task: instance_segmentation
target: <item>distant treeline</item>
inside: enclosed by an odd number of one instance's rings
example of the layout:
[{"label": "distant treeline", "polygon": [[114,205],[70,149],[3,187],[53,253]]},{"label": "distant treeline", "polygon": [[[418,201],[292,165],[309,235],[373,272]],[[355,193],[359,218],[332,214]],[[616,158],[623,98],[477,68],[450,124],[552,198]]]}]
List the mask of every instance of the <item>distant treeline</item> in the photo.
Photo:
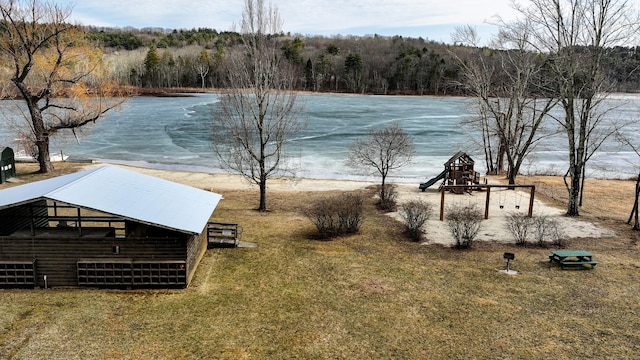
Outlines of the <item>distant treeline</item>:
[{"label": "distant treeline", "polygon": [[[486,48],[477,48],[399,36],[307,36],[287,34],[279,34],[282,56],[288,67],[294,69],[297,89],[303,91],[384,94],[437,95],[466,95],[460,62],[475,57],[480,51],[494,60],[498,67],[502,51]],[[101,28],[89,26],[86,30],[89,38],[103,48],[109,61],[113,63],[114,75],[120,83],[137,87],[166,88],[176,87],[221,88],[225,87],[225,55],[238,50],[243,41],[241,35],[234,32],[221,32],[206,28],[187,30],[170,30],[159,28]],[[640,47],[619,47],[608,49],[606,71],[616,91],[631,92],[640,90]],[[541,53],[539,61],[545,62],[545,56]]]}]

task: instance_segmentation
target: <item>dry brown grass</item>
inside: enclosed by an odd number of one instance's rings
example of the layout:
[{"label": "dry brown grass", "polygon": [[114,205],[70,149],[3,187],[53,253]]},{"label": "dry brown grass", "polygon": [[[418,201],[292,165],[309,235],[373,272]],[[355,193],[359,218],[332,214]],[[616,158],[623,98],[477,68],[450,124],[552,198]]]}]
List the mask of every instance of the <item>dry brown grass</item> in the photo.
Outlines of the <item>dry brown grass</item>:
[{"label": "dry brown grass", "polygon": [[[600,264],[596,270],[564,271],[548,266],[546,255],[549,249],[525,248],[489,243],[476,243],[471,251],[462,251],[434,246],[422,246],[401,237],[402,228],[392,219],[374,209],[373,200],[367,204],[366,217],[360,234],[327,242],[311,241],[314,225],[300,213],[308,203],[326,194],[320,192],[268,193],[271,213],[255,213],[257,192],[227,191],[213,219],[238,222],[244,229],[243,240],[259,243],[258,249],[209,249],[199,267],[192,286],[185,290],[120,291],[65,289],[0,291],[0,358],[38,359],[51,358],[102,358],[106,359],[175,358],[198,359],[368,358],[387,359],[513,359],[568,358],[631,359],[640,355],[640,302],[640,257],[638,253],[638,233],[625,224],[634,183],[621,181],[595,182],[587,187],[584,217],[610,227],[618,233],[617,238],[569,240],[569,247],[592,250]],[[538,186],[537,197],[561,201],[563,188],[557,178],[537,177],[525,180]],[[512,268],[520,272],[516,277],[499,274],[496,270],[504,267],[502,254],[506,251],[517,253]],[[40,175],[23,175],[26,180]]]}]

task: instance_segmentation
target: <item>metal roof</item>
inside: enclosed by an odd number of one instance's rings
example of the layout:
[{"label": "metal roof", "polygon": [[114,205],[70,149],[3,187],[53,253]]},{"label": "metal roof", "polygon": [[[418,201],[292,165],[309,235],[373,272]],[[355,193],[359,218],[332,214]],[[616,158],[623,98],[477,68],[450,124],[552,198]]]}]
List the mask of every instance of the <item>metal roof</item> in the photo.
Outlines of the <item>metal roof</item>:
[{"label": "metal roof", "polygon": [[12,207],[42,199],[47,199],[66,203],[70,205],[93,210],[135,221],[187,233],[198,234],[202,232],[222,196],[218,194],[113,166],[102,167],[0,190],[0,209]]}]

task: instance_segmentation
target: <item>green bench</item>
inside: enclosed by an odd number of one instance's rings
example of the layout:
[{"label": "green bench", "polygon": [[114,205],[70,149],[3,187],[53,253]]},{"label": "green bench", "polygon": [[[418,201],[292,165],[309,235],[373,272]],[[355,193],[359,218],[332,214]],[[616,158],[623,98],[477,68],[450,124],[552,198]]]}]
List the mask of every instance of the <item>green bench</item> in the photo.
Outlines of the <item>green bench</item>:
[{"label": "green bench", "polygon": [[580,266],[589,265],[591,269],[595,268],[598,262],[593,260],[593,254],[584,250],[565,250],[563,251],[554,251],[550,254],[548,254],[550,264],[555,261],[560,265],[561,269],[564,269],[565,266],[574,267]]},{"label": "green bench", "polygon": [[564,269],[564,266],[576,266],[591,265],[591,268],[595,268],[595,267],[598,263],[597,261],[589,260],[578,261],[568,260],[564,260],[559,262],[562,269]]}]

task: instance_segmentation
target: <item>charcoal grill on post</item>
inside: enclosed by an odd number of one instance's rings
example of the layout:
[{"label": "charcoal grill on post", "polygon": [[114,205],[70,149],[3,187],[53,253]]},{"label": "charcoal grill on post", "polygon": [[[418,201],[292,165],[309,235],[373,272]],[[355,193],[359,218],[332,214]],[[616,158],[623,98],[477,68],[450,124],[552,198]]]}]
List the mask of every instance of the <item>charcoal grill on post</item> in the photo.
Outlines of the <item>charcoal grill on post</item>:
[{"label": "charcoal grill on post", "polygon": [[506,269],[507,274],[510,270],[510,262],[511,260],[515,260],[515,254],[513,253],[505,252],[503,256],[503,258],[507,260]]}]

